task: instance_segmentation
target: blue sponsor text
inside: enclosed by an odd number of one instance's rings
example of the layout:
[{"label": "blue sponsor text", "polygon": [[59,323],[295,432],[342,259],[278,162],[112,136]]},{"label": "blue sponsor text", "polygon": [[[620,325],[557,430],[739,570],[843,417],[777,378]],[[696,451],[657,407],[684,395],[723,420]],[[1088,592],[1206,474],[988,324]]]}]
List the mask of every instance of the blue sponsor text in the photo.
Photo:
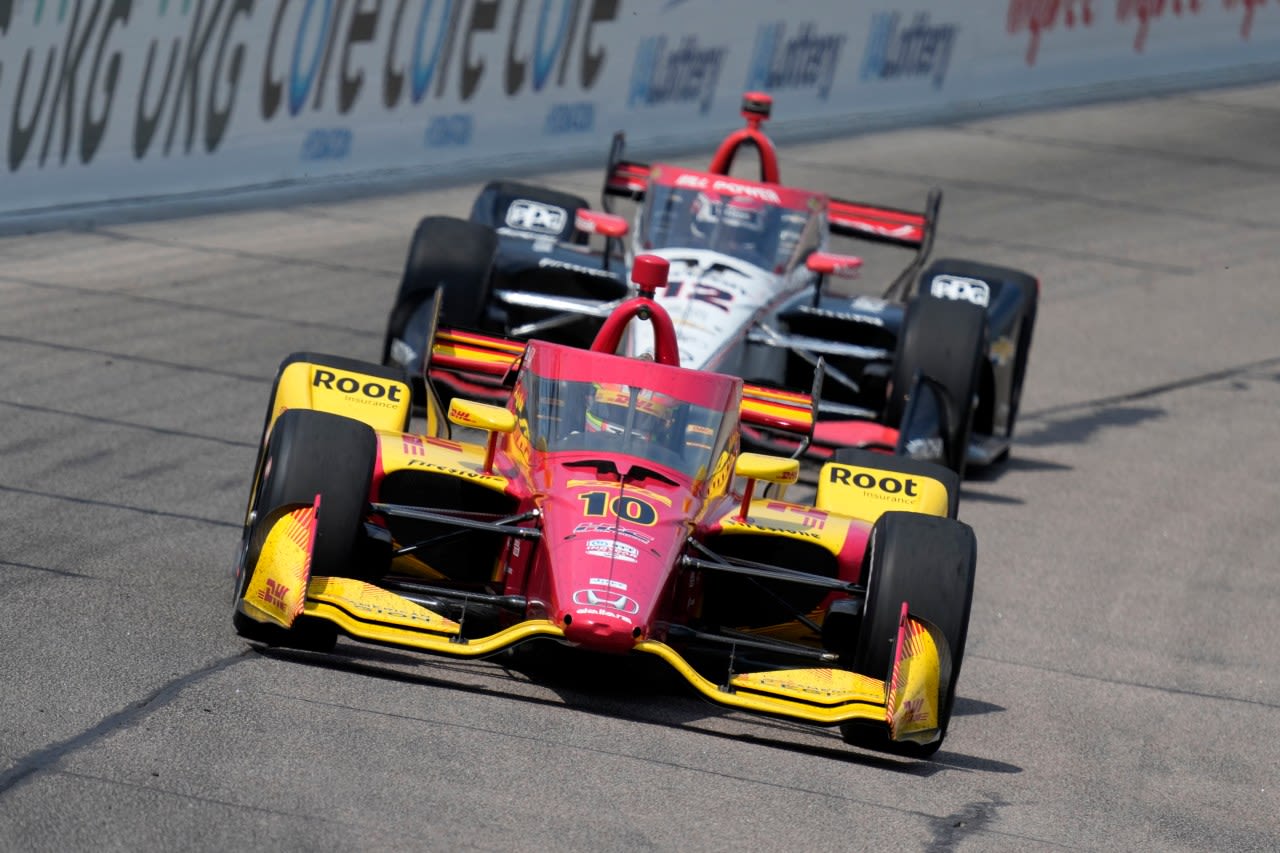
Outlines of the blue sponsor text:
[{"label": "blue sponsor text", "polygon": [[594,103],[586,101],[553,105],[547,114],[544,126],[544,135],[557,135],[592,132],[595,125]]},{"label": "blue sponsor text", "polygon": [[917,77],[931,78],[934,88],[940,88],[943,84],[958,29],[954,24],[931,25],[928,12],[917,13],[909,26],[900,29],[901,15],[897,12],[882,12],[873,16],[861,70],[861,79],[869,80]]},{"label": "blue sponsor text", "polygon": [[697,103],[700,112],[705,113],[710,109],[727,49],[723,47],[700,47],[696,36],[686,36],[677,48],[668,50],[666,35],[645,38],[638,47],[628,98],[628,106],[656,106],[666,104]]},{"label": "blue sponsor text", "polygon": [[301,159],[305,161],[330,160],[342,160],[350,157],[354,135],[351,130],[346,128],[317,128],[308,132],[304,138],[302,146]]},{"label": "blue sponsor text", "polygon": [[470,144],[474,130],[474,121],[472,115],[465,113],[457,113],[433,117],[427,124],[424,135],[424,145],[429,148],[452,147],[464,147]]},{"label": "blue sponsor text", "polygon": [[841,35],[818,35],[814,23],[804,23],[791,38],[785,38],[785,23],[777,22],[759,27],[746,81],[746,88],[767,90],[816,88],[820,98],[825,100],[830,92],[845,36]]}]

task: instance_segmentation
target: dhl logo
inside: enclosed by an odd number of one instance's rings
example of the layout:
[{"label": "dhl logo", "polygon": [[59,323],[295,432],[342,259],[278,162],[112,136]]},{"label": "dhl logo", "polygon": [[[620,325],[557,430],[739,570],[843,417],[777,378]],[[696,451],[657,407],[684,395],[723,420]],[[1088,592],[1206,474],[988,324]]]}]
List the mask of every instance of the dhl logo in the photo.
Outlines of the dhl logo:
[{"label": "dhl logo", "polygon": [[266,588],[260,591],[258,596],[260,600],[280,611],[284,611],[286,598],[289,592],[289,588],[273,579],[268,579],[266,583]]}]

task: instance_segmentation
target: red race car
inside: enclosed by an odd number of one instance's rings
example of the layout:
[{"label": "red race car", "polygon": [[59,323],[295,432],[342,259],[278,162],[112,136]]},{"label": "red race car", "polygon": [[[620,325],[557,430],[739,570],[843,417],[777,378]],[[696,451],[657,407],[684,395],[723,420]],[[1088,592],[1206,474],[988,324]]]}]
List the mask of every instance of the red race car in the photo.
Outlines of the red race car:
[{"label": "red race car", "polygon": [[[432,327],[432,362],[505,377],[506,406],[456,398],[442,411],[429,382],[425,432],[410,432],[411,382],[404,372],[336,357],[301,353],[285,359],[274,385],[249,502],[235,587],[234,628],[251,641],[329,650],[339,636],[455,657],[480,658],[526,643],[552,642],[601,653],[656,656],[675,668],[705,699],[729,708],[840,728],[848,743],[916,757],[933,754],[947,731],[965,644],[976,562],[974,532],[955,518],[959,478],[943,465],[850,449],[823,465],[812,503],[787,499],[799,467],[797,459],[740,452],[743,423],[784,431],[801,441],[814,429],[811,397],[744,385],[742,378],[682,368],[673,323],[655,293],[667,280],[668,261],[643,255],[632,266],[639,293],[609,316],[589,350],[541,341],[522,343]],[[648,320],[652,330],[652,359],[615,355],[627,325]],[[480,439],[450,435],[451,424]]]}]

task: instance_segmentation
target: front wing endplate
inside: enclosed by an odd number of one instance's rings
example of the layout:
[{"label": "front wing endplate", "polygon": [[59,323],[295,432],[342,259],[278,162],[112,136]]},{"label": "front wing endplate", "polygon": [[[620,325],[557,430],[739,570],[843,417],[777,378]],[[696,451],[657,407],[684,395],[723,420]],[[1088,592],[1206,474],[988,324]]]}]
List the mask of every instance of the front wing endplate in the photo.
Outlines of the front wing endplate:
[{"label": "front wing endplate", "polygon": [[949,671],[949,657],[945,654],[946,644],[935,628],[926,622],[909,616],[906,601],[902,606],[894,665],[890,678],[888,697],[888,721],[892,740],[906,740],[927,745],[940,737],[940,686],[944,681],[944,671]]},{"label": "front wing endplate", "polygon": [[250,580],[239,604],[241,611],[254,620],[288,629],[303,610],[303,600],[308,581],[316,527],[316,516],[320,503],[318,495],[314,504],[283,513],[273,520],[251,572]]}]

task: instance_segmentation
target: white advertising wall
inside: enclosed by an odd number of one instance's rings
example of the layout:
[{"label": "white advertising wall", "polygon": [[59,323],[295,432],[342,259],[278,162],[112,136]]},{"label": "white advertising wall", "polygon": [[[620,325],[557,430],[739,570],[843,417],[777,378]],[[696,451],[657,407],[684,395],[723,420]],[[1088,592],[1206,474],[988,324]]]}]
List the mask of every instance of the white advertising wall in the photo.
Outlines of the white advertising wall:
[{"label": "white advertising wall", "polygon": [[799,0],[785,5],[767,0],[411,0],[0,0],[0,216],[14,218],[54,209],[251,187],[266,188],[327,180],[458,173],[491,165],[535,167],[604,152],[615,129],[627,131],[631,152],[709,139],[739,124],[741,92],[758,89],[775,95],[773,131],[842,130],[1181,87],[1280,77],[1280,3],[1263,0]]}]

